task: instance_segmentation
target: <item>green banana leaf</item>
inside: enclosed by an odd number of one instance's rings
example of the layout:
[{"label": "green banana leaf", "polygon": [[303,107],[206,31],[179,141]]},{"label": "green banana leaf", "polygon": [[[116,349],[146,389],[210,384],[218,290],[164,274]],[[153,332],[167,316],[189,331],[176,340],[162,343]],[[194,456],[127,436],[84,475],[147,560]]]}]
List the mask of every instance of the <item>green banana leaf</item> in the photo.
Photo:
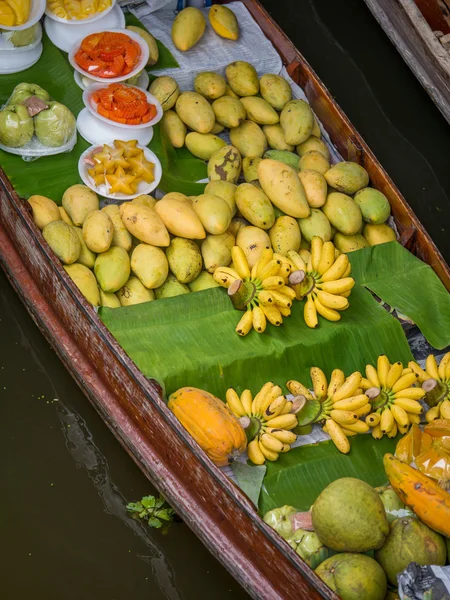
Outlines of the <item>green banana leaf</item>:
[{"label": "green banana leaf", "polygon": [[369,434],[354,436],[350,438],[351,449],[349,454],[345,455],[338,451],[331,441],[297,447],[285,454],[282,454],[276,462],[266,464],[267,469],[259,498],[259,510],[263,515],[268,511],[286,504],[291,505],[301,511],[307,511],[324,488],[333,481],[342,477],[352,477],[363,480],[375,487],[385,484],[387,480],[383,465],[383,454],[394,452],[398,438],[391,439],[384,437],[380,440],[376,440]]},{"label": "green banana leaf", "polygon": [[352,274],[359,283],[372,291],[385,302],[407,316],[416,323],[429,343],[437,349],[445,349],[450,343],[450,295],[445,288],[431,267],[420,260],[396,242],[389,242],[348,254],[352,267]]},{"label": "green banana leaf", "polygon": [[328,375],[338,366],[347,373],[363,368],[367,362],[374,362],[379,354],[386,352],[392,362],[398,360],[408,362],[412,356],[400,323],[382,308],[364,288],[357,286],[351,296],[351,303],[340,323],[331,323],[320,318],[320,326],[313,330],[306,326],[303,319],[303,305],[295,301],[291,317],[284,320],[281,327],[268,326],[264,335],[253,331],[243,338],[237,335],[234,330],[242,313],[233,309],[225,289],[217,288],[128,307],[114,309],[100,308],[99,313],[103,321],[125,350],[147,377],[154,378],[164,385],[168,394],[186,385],[202,388],[224,399],[226,388],[234,386],[239,392],[248,387],[255,393],[269,379],[281,385],[293,378],[309,383],[309,370],[312,365],[320,366]]},{"label": "green banana leaf", "polygon": [[[168,48],[157,39],[155,38],[159,53],[159,57],[157,63],[146,68],[147,72],[150,73],[153,71],[172,68],[179,68],[179,64]],[[136,17],[130,13],[126,13],[125,16],[126,25],[135,26],[140,27],[147,30],[144,24]]]},{"label": "green banana leaf", "polygon": [[[78,161],[81,154],[90,144],[78,135],[78,142],[70,153],[41,158],[27,163],[19,156],[0,151],[0,165],[20,196],[26,198],[34,194],[45,195],[60,204],[62,196],[67,187],[76,183],[82,183],[78,173]],[[43,33],[43,52],[39,61],[28,69],[19,73],[0,76],[0,106],[6,102],[15,86],[23,82],[36,83],[48,91],[52,97],[68,107],[76,117],[84,107],[82,100],[82,91],[74,81],[73,70],[67,60],[67,55],[59,50]],[[160,53],[159,62],[149,69],[177,67],[178,64],[170,52],[164,45],[157,41]],[[128,24],[144,27],[141,22],[129,13],[125,18]],[[177,171],[177,160],[171,160],[170,170]]]}]

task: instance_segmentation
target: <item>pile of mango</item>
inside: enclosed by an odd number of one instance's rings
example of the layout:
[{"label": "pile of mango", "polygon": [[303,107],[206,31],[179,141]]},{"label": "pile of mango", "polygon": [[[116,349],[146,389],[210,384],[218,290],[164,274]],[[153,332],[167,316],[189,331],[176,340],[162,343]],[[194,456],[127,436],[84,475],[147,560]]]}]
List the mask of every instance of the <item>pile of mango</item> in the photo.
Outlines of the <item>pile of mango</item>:
[{"label": "pile of mango", "polygon": [[[369,175],[363,167],[353,162],[344,162],[331,166],[329,149],[323,140],[317,119],[306,100],[293,99],[290,85],[282,76],[268,73],[259,78],[253,65],[237,60],[226,67],[225,76],[212,72],[199,72],[194,81],[195,91],[181,92],[174,78],[165,76],[155,79],[149,89],[161,102],[164,112],[162,126],[175,149],[186,146],[193,155],[208,162],[209,194],[222,195],[211,186],[217,182],[226,184],[227,196],[233,196],[244,225],[257,227],[271,239],[274,251],[284,255],[289,250],[309,249],[312,237],[319,236],[325,241],[332,240],[339,251],[344,253],[396,239],[395,232],[386,222],[390,214],[390,205],[385,195],[369,186]],[[230,144],[218,135],[225,131],[229,132]],[[276,241],[282,236],[284,246]]]}]

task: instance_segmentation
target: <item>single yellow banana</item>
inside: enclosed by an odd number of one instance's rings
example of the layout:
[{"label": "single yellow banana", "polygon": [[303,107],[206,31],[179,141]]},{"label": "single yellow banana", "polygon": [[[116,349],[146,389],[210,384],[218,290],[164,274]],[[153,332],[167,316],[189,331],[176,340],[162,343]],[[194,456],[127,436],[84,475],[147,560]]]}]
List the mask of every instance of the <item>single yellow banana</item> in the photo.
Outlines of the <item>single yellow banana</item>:
[{"label": "single yellow banana", "polygon": [[231,250],[231,255],[234,269],[238,274],[241,279],[250,278],[251,274],[247,258],[242,248],[238,246],[233,246]]},{"label": "single yellow banana", "polygon": [[405,435],[408,431],[409,427],[409,423],[407,426],[401,426],[397,423],[398,432],[399,432],[403,435]]},{"label": "single yellow banana", "polygon": [[341,317],[340,313],[333,309],[328,307],[325,307],[320,301],[316,295],[314,295],[314,304],[318,314],[324,318],[330,321],[334,322],[339,321]]},{"label": "single yellow banana", "polygon": [[320,283],[319,282],[318,287],[324,291],[333,294],[341,295],[342,294],[351,291],[355,284],[355,280],[351,277]]},{"label": "single yellow banana", "polygon": [[369,402],[358,409],[354,409],[354,411],[353,411],[359,418],[364,417],[370,413],[372,409],[372,406]]},{"label": "single yellow banana", "polygon": [[381,388],[381,385],[378,377],[377,370],[371,365],[367,365],[366,368],[366,377],[371,383],[373,387],[376,387]]},{"label": "single yellow banana", "polygon": [[434,420],[439,418],[440,414],[440,404],[437,405],[431,408],[426,412],[425,419],[428,423]]},{"label": "single yellow banana", "polygon": [[329,241],[323,243],[321,254],[319,262],[317,266],[317,271],[320,276],[327,271],[331,267],[335,261],[335,255],[333,242]]},{"label": "single yellow banana", "polygon": [[278,453],[271,450],[265,447],[263,443],[259,439],[259,448],[262,454],[264,455],[265,459],[273,462],[277,460],[279,455]]},{"label": "single yellow banana", "polygon": [[347,398],[354,396],[355,392],[359,388],[361,379],[361,372],[356,371],[349,376],[338,390],[333,394],[332,398],[334,403]]},{"label": "single yellow banana", "polygon": [[372,437],[377,440],[382,438],[384,434],[381,429],[380,425],[377,425],[373,427],[372,433]]},{"label": "single yellow banana", "polygon": [[380,355],[377,360],[377,373],[380,385],[386,389],[387,378],[390,368],[390,364],[388,359],[386,355]]},{"label": "single yellow banana", "polygon": [[260,390],[255,396],[252,403],[252,415],[260,415],[260,407],[266,397],[270,392],[274,386],[273,382],[269,381],[264,384]]},{"label": "single yellow banana", "polygon": [[260,449],[258,440],[254,439],[248,444],[247,449],[248,456],[251,462],[256,465],[263,465],[265,461],[265,457],[263,453],[262,453]]},{"label": "single yellow banana", "polygon": [[288,444],[283,444],[282,451],[281,449],[280,453],[284,453],[288,452],[291,448],[292,447]]},{"label": "single yellow banana", "polygon": [[389,407],[386,407],[383,411],[381,416],[380,423],[381,429],[383,433],[387,433],[392,429],[394,422],[394,418],[392,413]]},{"label": "single yellow banana", "polygon": [[391,389],[394,385],[400,378],[402,375],[403,367],[402,363],[399,361],[392,364],[387,375],[386,380],[386,388]]},{"label": "single yellow banana", "polygon": [[316,307],[313,299],[311,295],[308,295],[307,299],[304,306],[304,320],[306,325],[310,328],[316,328],[318,325],[318,320]]},{"label": "single yellow banana", "polygon": [[350,451],[350,444],[347,437],[338,423],[331,419],[328,419],[326,423],[326,429],[328,434],[335,445],[339,451],[345,454]]},{"label": "single yellow banana", "polygon": [[310,371],[310,375],[313,387],[314,395],[320,400],[324,400],[327,396],[327,390],[328,386],[326,377],[323,371],[318,367],[311,367]]},{"label": "single yellow banana", "polygon": [[345,380],[345,375],[343,371],[339,369],[334,369],[331,374],[330,380],[328,388],[328,395],[331,397],[343,384]]},{"label": "single yellow banana", "polygon": [[259,401],[259,411],[263,416],[265,412],[278,397],[280,396],[284,397],[281,387],[277,385],[273,385],[273,387],[269,390],[264,395]]},{"label": "single yellow banana", "polygon": [[280,288],[284,286],[285,282],[283,278],[279,276],[271,276],[262,281],[262,285],[263,289],[268,290],[275,290]]},{"label": "single yellow banana", "polygon": [[258,301],[260,305],[273,306],[275,303],[274,297],[270,291],[266,290],[262,290],[259,294],[258,297]]},{"label": "single yellow banana", "polygon": [[422,388],[416,387],[412,387],[410,388],[406,388],[399,391],[394,394],[394,398],[400,397],[401,398],[407,398],[415,400],[418,400],[423,398],[425,394],[425,392]]},{"label": "single yellow banana", "polygon": [[288,297],[292,300],[294,300],[296,297],[295,291],[290,287],[285,285],[278,289],[277,291],[283,294]]},{"label": "single yellow banana", "polygon": [[407,366],[412,369],[412,371],[416,373],[418,376],[418,383],[422,383],[432,377],[425,371],[414,361],[410,361]]},{"label": "single yellow banana", "polygon": [[309,400],[311,400],[314,398],[309,390],[301,383],[295,380],[290,380],[286,382],[286,386],[289,391],[292,395],[297,396],[302,395]]},{"label": "single yellow banana", "polygon": [[415,414],[420,415],[423,411],[423,407],[418,401],[406,398],[394,398],[394,404],[403,408],[406,412]]},{"label": "single yellow banana", "polygon": [[349,262],[346,269],[343,274],[342,276],[343,278],[348,277],[351,275],[352,268],[350,262]]},{"label": "single yellow banana", "polygon": [[321,257],[323,246],[323,241],[321,237],[317,236],[313,236],[311,243],[311,257],[312,267],[314,271],[317,271],[318,267]]},{"label": "single yellow banana", "polygon": [[235,270],[228,267],[218,267],[214,272],[213,277],[216,282],[223,287],[227,288],[235,281],[240,278],[238,274]]},{"label": "single yellow banana", "polygon": [[286,308],[290,308],[292,305],[292,301],[289,297],[284,295],[283,293],[278,290],[272,289],[271,293],[275,301],[275,304],[279,307]]},{"label": "single yellow banana", "polygon": [[246,415],[246,412],[236,391],[232,388],[228,388],[226,392],[226,401],[230,409],[236,416],[241,417]]},{"label": "single yellow banana", "polygon": [[286,399],[283,395],[279,395],[276,399],[272,401],[268,407],[263,411],[263,417],[267,420],[280,415],[284,408],[286,403]]},{"label": "single yellow banana", "polygon": [[368,397],[364,394],[359,394],[333,403],[333,409],[351,411],[359,409],[367,404],[369,401]]},{"label": "single yellow banana", "polygon": [[262,305],[262,309],[264,313],[266,318],[272,325],[276,326],[280,326],[282,323],[282,316],[280,312],[276,306],[266,306]]},{"label": "single yellow banana", "polygon": [[417,383],[418,379],[416,373],[412,373],[401,376],[393,386],[392,385],[391,391],[395,394],[400,391],[404,389],[410,388],[414,383]]},{"label": "single yellow banana", "polygon": [[250,415],[252,411],[252,402],[253,400],[251,391],[249,389],[245,389],[242,393],[240,397],[240,400],[245,411],[246,415]]},{"label": "single yellow banana", "polygon": [[262,281],[270,277],[271,277],[275,276],[279,274],[280,267],[281,265],[281,261],[274,259],[272,259],[261,271],[261,279]]},{"label": "single yellow banana", "polygon": [[369,431],[369,427],[364,421],[358,420],[353,424],[348,424],[344,426],[347,429],[356,433],[365,433]]},{"label": "single yellow banana", "polygon": [[390,409],[397,424],[402,427],[407,427],[410,423],[409,419],[408,414],[402,407],[394,404],[390,405]]},{"label": "single yellow banana", "polygon": [[407,367],[405,367],[402,372],[402,375],[409,374],[407,373],[411,373],[413,372],[411,368]]},{"label": "single yellow banana", "polygon": [[379,424],[381,416],[379,413],[372,413],[367,416],[365,420],[366,424],[370,426],[371,427],[375,427]]},{"label": "single yellow banana", "polygon": [[300,248],[298,252],[298,253],[300,256],[304,261],[307,264],[311,257],[311,255],[310,251],[305,248]]},{"label": "single yellow banana", "polygon": [[326,282],[338,280],[346,276],[345,273],[349,265],[349,260],[347,254],[341,254],[336,260],[332,266],[321,276],[321,283]]},{"label": "single yellow banana", "polygon": [[442,418],[446,420],[450,420],[450,402],[447,398],[441,402],[440,407],[440,414]]},{"label": "single yellow banana", "polygon": [[354,436],[358,435],[358,433],[345,428],[345,426],[341,425],[341,428],[344,434],[348,437]]},{"label": "single yellow banana", "polygon": [[411,423],[411,424],[415,424],[419,425],[421,422],[421,416],[417,414],[415,414],[408,412],[409,419]]},{"label": "single yellow banana", "polygon": [[286,308],[279,305],[277,305],[277,307],[280,313],[283,317],[289,317],[291,314],[291,310],[290,308]]},{"label": "single yellow banana", "polygon": [[278,273],[279,275],[287,281],[289,276],[291,272],[291,266],[286,263],[282,263],[280,266]]},{"label": "single yellow banana", "polygon": [[374,387],[371,381],[370,381],[366,378],[363,377],[360,384],[363,391],[365,391],[371,388],[372,387]]},{"label": "single yellow banana", "polygon": [[450,367],[450,352],[447,352],[442,358],[439,365],[438,370],[439,378],[444,381],[447,377],[447,372]]},{"label": "single yellow banana", "polygon": [[290,430],[296,427],[298,423],[297,418],[295,414],[288,414],[284,415],[280,415],[276,417],[267,420],[267,425],[271,427],[276,428]]},{"label": "single yellow banana", "polygon": [[260,444],[262,444],[266,450],[278,453],[282,451],[283,444],[282,442],[270,434],[264,432],[260,437]]},{"label": "single yellow banana", "polygon": [[236,331],[240,336],[244,336],[249,333],[253,326],[253,317],[252,310],[247,309],[240,320],[236,327]]},{"label": "single yellow banana", "polygon": [[426,371],[429,375],[431,377],[435,379],[439,379],[439,374],[437,365],[436,360],[434,355],[430,354],[427,358],[425,368],[426,366]]},{"label": "single yellow banana", "polygon": [[256,277],[261,280],[261,273],[262,271],[265,267],[273,258],[273,252],[272,248],[268,247],[267,247],[262,250],[262,251],[260,256],[257,262]]},{"label": "single yellow banana", "polygon": [[293,404],[291,401],[286,401],[286,403],[283,409],[280,414],[281,415],[283,415],[291,413],[292,408]]},{"label": "single yellow banana", "polygon": [[263,333],[266,328],[266,324],[267,324],[265,315],[260,306],[254,307],[252,312],[253,314],[253,322],[252,320],[253,329],[259,333]]},{"label": "single yellow banana", "polygon": [[350,411],[338,410],[331,410],[330,415],[331,419],[332,419],[341,425],[352,425],[358,420],[358,416],[354,413]]},{"label": "single yellow banana", "polygon": [[258,264],[258,260],[253,266],[251,269],[251,279],[257,279],[257,274]]},{"label": "single yellow banana", "polygon": [[267,428],[267,432],[284,444],[292,444],[296,441],[297,437],[293,432],[279,429],[271,428]]},{"label": "single yellow banana", "polygon": [[317,293],[317,297],[319,300],[325,307],[336,310],[345,310],[350,305],[347,299],[341,296],[332,294],[319,290]]},{"label": "single yellow banana", "polygon": [[297,252],[290,250],[287,253],[287,257],[288,257],[295,267],[296,270],[301,270],[306,272],[306,263],[303,259]]},{"label": "single yellow banana", "polygon": [[392,428],[387,432],[387,437],[389,438],[393,438],[397,435],[398,429],[397,422],[394,420]]}]

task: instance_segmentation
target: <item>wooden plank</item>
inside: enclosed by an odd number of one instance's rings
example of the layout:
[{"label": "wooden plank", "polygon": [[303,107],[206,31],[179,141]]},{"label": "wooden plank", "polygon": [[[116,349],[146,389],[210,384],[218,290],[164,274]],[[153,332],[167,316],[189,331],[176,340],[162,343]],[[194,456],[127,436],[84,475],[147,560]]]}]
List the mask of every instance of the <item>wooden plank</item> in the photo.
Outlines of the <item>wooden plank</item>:
[{"label": "wooden plank", "polygon": [[450,57],[436,37],[413,0],[364,0],[370,10],[401,55],[446,119],[450,124]]}]

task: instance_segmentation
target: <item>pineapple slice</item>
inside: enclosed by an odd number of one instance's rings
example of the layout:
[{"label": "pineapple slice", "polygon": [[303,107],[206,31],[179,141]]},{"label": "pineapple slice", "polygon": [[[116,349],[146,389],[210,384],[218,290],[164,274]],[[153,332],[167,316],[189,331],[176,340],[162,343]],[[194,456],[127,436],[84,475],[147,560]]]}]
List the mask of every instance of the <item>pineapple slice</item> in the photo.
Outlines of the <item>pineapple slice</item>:
[{"label": "pineapple slice", "polygon": [[10,6],[3,0],[0,0],[0,25],[11,27],[16,25],[16,17],[14,12]]},{"label": "pineapple slice", "polygon": [[28,0],[5,0],[14,13],[16,18],[15,26],[21,25],[25,23],[29,16],[30,6]]}]

